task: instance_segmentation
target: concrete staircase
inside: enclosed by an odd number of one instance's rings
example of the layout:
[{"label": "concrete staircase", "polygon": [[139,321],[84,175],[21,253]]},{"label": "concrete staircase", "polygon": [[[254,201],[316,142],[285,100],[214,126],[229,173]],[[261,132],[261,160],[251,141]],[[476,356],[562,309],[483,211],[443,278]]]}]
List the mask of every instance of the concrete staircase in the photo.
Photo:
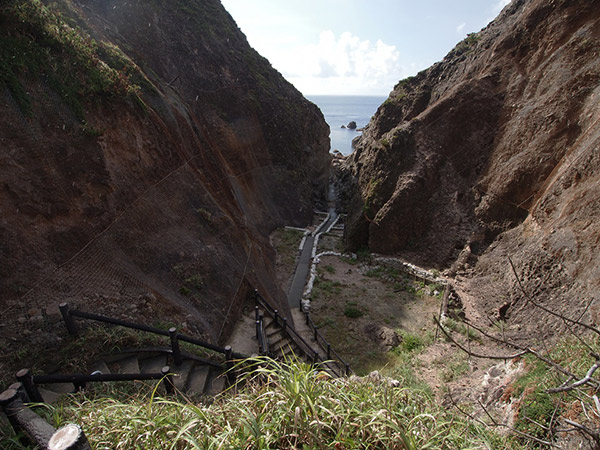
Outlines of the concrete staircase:
[{"label": "concrete staircase", "polygon": [[295,356],[302,360],[306,360],[308,362],[306,355],[298,345],[285,333],[281,327],[277,325],[273,319],[269,317],[265,317],[265,328],[269,349],[269,356],[275,359],[283,359]]},{"label": "concrete staircase", "polygon": [[[223,366],[219,363],[182,352],[182,363],[177,367],[173,362],[171,353],[168,348],[157,348],[144,349],[128,349],[115,354],[108,355],[92,364],[88,373],[93,374],[159,374],[165,366],[169,366],[169,373],[173,374],[173,382],[175,389],[186,396],[199,397],[211,397],[223,391],[230,385]],[[38,386],[38,390],[46,403],[54,403],[65,394],[75,392],[76,388],[72,383],[53,383]],[[166,391],[163,386],[162,391]]]},{"label": "concrete staircase", "polygon": [[[181,364],[176,364],[170,347],[154,347],[128,349],[103,357],[87,369],[86,374],[127,374],[131,375],[144,374],[159,374],[168,365],[175,389],[188,397],[213,397],[231,385],[223,363],[183,352]],[[293,332],[290,324],[285,326],[281,316],[277,321],[261,307],[257,310],[249,304],[234,330],[229,344],[242,354],[250,356],[260,354],[256,328],[256,315],[263,316],[263,325],[268,346],[266,356],[282,360],[286,359],[303,361],[309,364],[315,362],[315,351],[319,352],[317,358],[321,363],[320,368],[335,376],[345,374],[345,369],[341,364],[329,360],[327,353],[317,345],[313,331],[306,325],[304,315],[298,310],[292,310]],[[75,392],[76,388],[73,383],[52,383],[37,386],[44,401],[48,403],[56,402],[64,394]],[[158,388],[165,392],[165,387]]]},{"label": "concrete staircase", "polygon": [[[303,339],[306,344],[291,338],[291,331],[282,329],[281,325],[281,318],[277,324],[274,319],[268,315],[264,315],[265,330],[268,343],[268,356],[277,359],[296,358],[309,364],[314,363],[315,356],[314,352],[316,351],[318,355],[318,359],[322,362],[319,368],[326,371],[335,377],[342,375],[346,373],[346,367],[342,364],[327,356],[327,352],[316,343],[314,332],[307,324],[305,320],[305,314],[296,309],[292,309],[292,315],[294,334]],[[243,320],[247,323],[250,317],[255,321],[256,314],[255,310],[250,316],[248,312]],[[251,338],[258,349],[258,343],[255,333]],[[264,313],[259,307],[259,315]]]}]

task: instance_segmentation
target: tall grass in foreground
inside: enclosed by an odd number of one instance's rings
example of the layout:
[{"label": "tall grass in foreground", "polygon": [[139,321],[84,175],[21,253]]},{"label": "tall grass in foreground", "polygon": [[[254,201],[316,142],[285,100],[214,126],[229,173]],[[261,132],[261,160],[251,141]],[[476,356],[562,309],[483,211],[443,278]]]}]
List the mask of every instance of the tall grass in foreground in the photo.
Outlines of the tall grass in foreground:
[{"label": "tall grass in foreground", "polygon": [[244,376],[235,394],[231,391],[218,396],[211,404],[196,404],[154,397],[152,392],[122,400],[111,398],[88,398],[83,394],[70,397],[69,402],[58,407],[51,413],[58,425],[69,422],[80,423],[94,448],[99,449],[333,449],[469,449],[504,448],[499,437],[439,408],[427,394],[419,391],[391,387],[387,381],[355,377],[334,379],[300,362],[281,362],[259,358],[243,362],[253,366],[253,371]]}]

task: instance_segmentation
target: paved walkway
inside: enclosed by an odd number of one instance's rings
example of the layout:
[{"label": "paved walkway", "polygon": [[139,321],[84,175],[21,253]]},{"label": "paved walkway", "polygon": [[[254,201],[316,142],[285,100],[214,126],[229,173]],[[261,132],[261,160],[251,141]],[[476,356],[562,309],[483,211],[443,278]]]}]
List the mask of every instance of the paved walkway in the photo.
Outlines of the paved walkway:
[{"label": "paved walkway", "polygon": [[295,271],[293,280],[288,293],[288,300],[289,304],[292,309],[299,309],[302,296],[310,269],[312,250],[315,240],[315,236],[320,232],[327,230],[332,223],[338,217],[335,208],[335,188],[331,183],[328,193],[328,216],[325,224],[321,226],[314,232],[307,236]]}]

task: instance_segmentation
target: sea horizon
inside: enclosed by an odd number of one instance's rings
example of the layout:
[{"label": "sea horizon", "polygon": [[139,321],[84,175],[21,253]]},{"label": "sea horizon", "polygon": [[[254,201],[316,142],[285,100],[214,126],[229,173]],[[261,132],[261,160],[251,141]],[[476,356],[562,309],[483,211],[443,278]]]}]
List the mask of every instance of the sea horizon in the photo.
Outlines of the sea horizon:
[{"label": "sea horizon", "polygon": [[[360,130],[366,126],[379,107],[387,98],[387,96],[357,95],[307,95],[306,98],[316,104],[321,110],[330,128],[330,138],[331,142],[330,151],[338,150],[344,155],[348,155],[353,152],[352,141],[358,136],[362,134]],[[358,129],[348,129],[347,126],[352,121],[356,122]]]}]

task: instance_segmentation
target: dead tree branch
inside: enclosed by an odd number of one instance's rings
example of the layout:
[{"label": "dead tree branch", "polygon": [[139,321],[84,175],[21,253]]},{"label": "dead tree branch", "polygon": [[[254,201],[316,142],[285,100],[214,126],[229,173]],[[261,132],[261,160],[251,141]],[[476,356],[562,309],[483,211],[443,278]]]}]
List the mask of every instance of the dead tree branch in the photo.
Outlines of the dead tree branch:
[{"label": "dead tree branch", "polygon": [[554,448],[562,448],[553,443],[540,439],[534,436],[516,429],[508,424],[498,422],[489,412],[485,406],[478,400],[478,402],[483,411],[492,422],[493,423],[487,423],[467,412],[457,404],[452,396],[451,392],[448,392],[449,397],[452,404],[458,411],[470,419],[484,426],[488,427],[505,428],[517,435],[538,443]]},{"label": "dead tree branch", "polygon": [[537,351],[533,349],[528,347],[524,347],[517,344],[504,339],[500,339],[488,333],[484,330],[471,323],[469,325],[484,336],[495,341],[512,347],[523,352],[522,354],[532,354],[543,362],[552,367],[563,374],[571,379],[576,379],[577,377],[573,374],[565,369],[561,366],[553,361],[545,357]]},{"label": "dead tree branch", "polygon": [[508,360],[518,358],[530,352],[526,350],[516,354],[510,355],[484,355],[473,352],[469,350],[456,341],[445,329],[434,315],[433,318],[437,325],[448,339],[466,353],[471,356],[479,358],[499,360]]},{"label": "dead tree branch", "polygon": [[549,309],[533,300],[532,296],[528,294],[523,285],[517,272],[513,262],[510,256],[508,259],[520,289],[530,303],[536,307],[551,315],[560,319],[576,325],[581,326],[591,331],[600,336],[600,331],[594,327],[577,320],[572,319],[565,316]]},{"label": "dead tree branch", "polygon": [[569,385],[564,385],[557,388],[552,388],[545,391],[548,393],[554,393],[571,391],[585,384],[595,384],[597,387],[600,383],[597,380],[593,379],[592,376],[600,366],[600,361],[596,361],[596,362],[588,371],[585,377],[578,381]]}]

